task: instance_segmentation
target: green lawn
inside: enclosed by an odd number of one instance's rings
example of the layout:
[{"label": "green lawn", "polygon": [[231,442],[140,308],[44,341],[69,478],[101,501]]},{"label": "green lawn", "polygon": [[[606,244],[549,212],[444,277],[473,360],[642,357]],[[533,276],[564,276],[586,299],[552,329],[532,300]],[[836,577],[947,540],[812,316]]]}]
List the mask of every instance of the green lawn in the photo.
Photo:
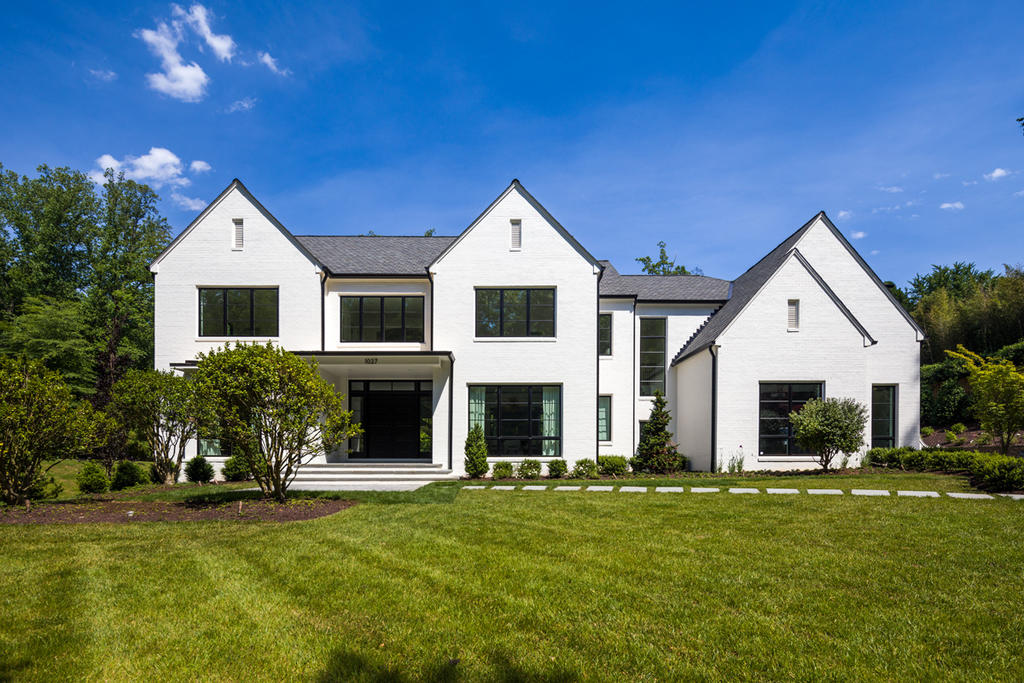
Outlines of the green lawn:
[{"label": "green lawn", "polygon": [[[771,678],[919,679],[950,678],[1018,679],[1024,663],[1024,502],[842,497],[560,493],[465,491],[449,482],[406,494],[350,494],[366,502],[331,517],[293,524],[209,523],[0,527],[0,679],[381,680]],[[961,479],[917,474],[855,477],[740,479],[739,486],[957,490],[966,486]],[[240,493],[207,486],[205,496],[228,497]],[[700,479],[682,485],[731,485]]]}]

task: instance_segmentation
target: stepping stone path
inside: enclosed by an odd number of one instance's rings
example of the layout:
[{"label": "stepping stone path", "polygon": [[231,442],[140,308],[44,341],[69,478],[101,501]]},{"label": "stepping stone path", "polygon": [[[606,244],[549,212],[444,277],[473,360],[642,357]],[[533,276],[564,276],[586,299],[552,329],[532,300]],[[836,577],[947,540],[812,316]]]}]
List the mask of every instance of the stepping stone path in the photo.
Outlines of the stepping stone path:
[{"label": "stepping stone path", "polygon": [[939,497],[939,493],[932,491],[918,491],[900,490],[896,492],[898,497],[930,497],[937,498]]},{"label": "stepping stone path", "polygon": [[807,489],[807,493],[811,495],[843,495],[843,491],[838,489]]},{"label": "stepping stone path", "polygon": [[543,491],[547,490],[547,486],[541,485],[526,485],[522,487],[522,490],[527,491]]},{"label": "stepping stone path", "polygon": [[656,492],[671,493],[681,493],[685,492],[685,487],[656,487],[655,490]]},{"label": "stepping stone path", "polygon": [[730,488],[728,492],[735,494],[759,494],[760,490],[756,488]]},{"label": "stepping stone path", "polygon": [[1024,500],[1024,494],[1018,494],[1002,493],[997,495],[1009,498],[1013,500]]},{"label": "stepping stone path", "polygon": [[498,485],[494,486],[491,486],[492,490],[515,490],[515,486],[503,485]]},{"label": "stepping stone path", "polygon": [[564,486],[557,486],[553,489],[556,491],[578,491],[582,488],[579,486],[568,486],[562,485]]},{"label": "stepping stone path", "polygon": [[487,488],[486,486],[480,485],[469,485],[462,487],[464,491],[465,490],[482,490]]},{"label": "stepping stone path", "polygon": [[993,499],[993,496],[988,494],[978,493],[969,493],[951,492],[946,493],[949,497],[961,499]]},{"label": "stepping stone path", "polygon": [[696,493],[716,493],[720,491],[720,488],[708,487],[691,487],[691,492]]},{"label": "stepping stone path", "polygon": [[864,496],[887,497],[890,495],[890,491],[884,490],[856,489],[852,489],[850,494],[857,496]]},{"label": "stepping stone path", "polygon": [[619,489],[620,492],[634,492],[647,493],[647,487],[633,486],[621,486]]},{"label": "stepping stone path", "polygon": [[614,490],[614,486],[596,486],[592,485],[587,487],[586,491],[606,492],[610,492]]},{"label": "stepping stone path", "polygon": [[[577,485],[560,485],[554,487],[553,491],[578,491],[613,492],[617,488],[612,485],[589,485],[585,487]],[[948,492],[944,495],[955,499],[992,500],[995,496],[985,493],[959,492]],[[942,495],[934,491],[899,490],[895,492],[897,497],[938,498]],[[854,496],[873,497],[890,497],[893,493],[887,490],[869,489],[853,489],[849,492]],[[468,490],[486,490],[509,491],[516,490],[517,485],[466,485],[461,488]],[[838,489],[805,489],[808,495],[820,495],[843,496],[845,491]],[[796,495],[801,493],[800,489],[790,488],[765,488],[768,494]],[[622,485],[618,487],[618,492],[637,493],[647,493],[650,487]],[[684,493],[687,489],[682,486],[662,486],[653,488],[656,492],[667,493]],[[762,491],[757,488],[732,487],[727,489],[731,494],[758,494]],[[717,493],[721,491],[721,487],[690,487],[691,493]],[[547,491],[549,486],[539,485],[521,485],[521,491]],[[1000,493],[999,496],[1017,501],[1024,500],[1024,494]]]},{"label": "stepping stone path", "polygon": [[799,489],[785,488],[767,488],[766,491],[769,494],[799,494]]}]

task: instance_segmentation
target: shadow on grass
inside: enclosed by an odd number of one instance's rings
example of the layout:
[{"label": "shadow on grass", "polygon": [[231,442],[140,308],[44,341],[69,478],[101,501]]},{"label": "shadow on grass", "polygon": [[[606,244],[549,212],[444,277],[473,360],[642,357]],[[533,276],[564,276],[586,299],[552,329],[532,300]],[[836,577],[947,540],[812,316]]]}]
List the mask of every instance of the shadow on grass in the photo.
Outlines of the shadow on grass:
[{"label": "shadow on grass", "polygon": [[[396,667],[377,662],[358,652],[342,649],[333,654],[326,668],[317,679],[319,683],[332,683],[340,681],[362,681],[403,683],[407,681],[424,681],[432,683],[448,683],[467,680],[476,680],[480,678],[480,672],[469,673],[462,670],[460,659],[443,659],[415,675],[407,673]],[[578,680],[578,674],[562,669],[545,672],[527,670],[500,654],[492,653],[488,659],[491,669],[484,678],[505,683],[517,683],[531,681],[541,681],[553,683],[566,683]]]},{"label": "shadow on grass", "polygon": [[[460,488],[456,482],[441,482],[427,485],[413,491],[363,491],[353,490],[331,491],[309,491],[301,490],[289,491],[286,497],[290,500],[331,499],[350,500],[365,503],[394,504],[450,504],[454,502]],[[197,491],[184,498],[185,504],[200,505],[227,503],[242,500],[258,500],[263,498],[262,494],[257,488],[249,489],[221,489],[212,487],[206,490]]]}]

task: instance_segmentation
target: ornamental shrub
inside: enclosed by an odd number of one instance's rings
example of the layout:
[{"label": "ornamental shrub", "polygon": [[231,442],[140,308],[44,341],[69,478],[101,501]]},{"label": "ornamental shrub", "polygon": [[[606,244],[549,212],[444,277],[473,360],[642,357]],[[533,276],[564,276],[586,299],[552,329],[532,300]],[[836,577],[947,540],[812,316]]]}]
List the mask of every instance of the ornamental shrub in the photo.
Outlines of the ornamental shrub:
[{"label": "ornamental shrub", "polygon": [[131,461],[126,460],[122,460],[115,465],[113,476],[110,483],[110,490],[116,491],[138,485],[146,482],[149,478],[137,464]]},{"label": "ornamental shrub", "polygon": [[563,459],[557,459],[548,461],[548,477],[555,479],[564,477],[568,471],[568,467],[566,461]]},{"label": "ornamental shrub", "polygon": [[464,449],[465,457],[465,467],[467,475],[472,478],[480,478],[486,475],[488,470],[487,453],[487,446],[481,425],[477,424],[473,426],[466,438]]},{"label": "ornamental shrub", "polygon": [[628,470],[627,460],[625,456],[609,455],[605,455],[597,457],[597,467],[599,475],[608,476],[620,476],[626,474]]},{"label": "ornamental shrub", "polygon": [[539,479],[541,474],[542,468],[541,462],[535,459],[525,459],[520,462],[516,468],[516,477],[523,479]]},{"label": "ornamental shrub", "polygon": [[105,493],[109,488],[110,483],[104,470],[101,465],[93,461],[88,461],[84,465],[76,477],[76,482],[80,491],[87,494]]},{"label": "ornamental shrub", "polygon": [[242,458],[231,456],[224,463],[222,467],[222,474],[226,481],[237,482],[249,480],[253,478],[249,468]]},{"label": "ornamental shrub", "polygon": [[202,456],[197,456],[187,462],[185,468],[186,477],[188,481],[203,484],[209,483],[214,477],[214,467]]},{"label": "ornamental shrub", "polygon": [[668,429],[671,419],[666,400],[660,392],[656,392],[654,403],[649,419],[643,426],[636,452],[634,470],[653,473],[669,473],[686,469],[687,459],[679,453]]},{"label": "ornamental shrub", "polygon": [[983,358],[958,344],[956,352],[950,351],[945,352],[951,357],[963,360],[968,370],[973,402],[973,411],[980,421],[982,429],[998,438],[1002,453],[1007,454],[1018,433],[1024,430],[1024,372],[1019,371],[1011,361],[994,358]]},{"label": "ornamental shrub", "polygon": [[1008,491],[1024,489],[1024,458],[975,451],[927,449],[921,451],[905,447],[899,448],[876,448],[869,451],[868,456],[872,465],[914,470],[931,471],[935,470],[956,473],[967,473],[973,484],[980,488],[996,491]]},{"label": "ornamental shrub", "polygon": [[950,430],[957,436],[959,436],[968,430],[965,424],[961,422],[957,422],[951,426]]},{"label": "ornamental shrub", "polygon": [[867,423],[867,410],[865,406],[850,398],[810,399],[800,410],[791,412],[789,418],[792,424],[794,436],[800,445],[816,454],[817,459],[823,470],[828,471],[834,458],[840,454],[851,454],[859,450],[863,444],[865,427]]},{"label": "ornamental shrub", "polygon": [[512,477],[513,473],[513,467],[511,463],[507,462],[495,462],[492,468],[492,479],[507,479]]},{"label": "ornamental shrub", "polygon": [[582,459],[576,461],[572,470],[572,477],[578,479],[595,479],[598,475],[597,463],[593,460],[587,459]]},{"label": "ornamental shrub", "polygon": [[930,436],[935,432],[935,429],[929,426],[921,427],[920,433],[923,438]]}]

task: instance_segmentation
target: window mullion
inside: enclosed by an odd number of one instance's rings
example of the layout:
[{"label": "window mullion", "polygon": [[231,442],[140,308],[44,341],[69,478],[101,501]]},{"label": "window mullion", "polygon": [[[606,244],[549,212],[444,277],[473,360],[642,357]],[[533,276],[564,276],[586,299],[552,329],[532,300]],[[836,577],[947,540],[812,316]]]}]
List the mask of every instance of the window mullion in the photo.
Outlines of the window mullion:
[{"label": "window mullion", "polygon": [[[531,295],[532,289],[526,289],[526,298],[526,336],[532,336],[531,323]],[[532,389],[531,394],[532,396]]]},{"label": "window mullion", "polygon": [[[499,336],[504,337],[504,289],[499,289]],[[500,388],[499,390],[499,402],[500,400]]]},{"label": "window mullion", "polygon": [[225,336],[230,336],[228,328],[227,303],[228,298],[227,293],[227,287],[222,290],[222,328]]},{"label": "window mullion", "polygon": [[249,334],[255,337],[255,306],[254,295],[255,291],[254,287],[249,289],[250,299],[250,327]]}]

